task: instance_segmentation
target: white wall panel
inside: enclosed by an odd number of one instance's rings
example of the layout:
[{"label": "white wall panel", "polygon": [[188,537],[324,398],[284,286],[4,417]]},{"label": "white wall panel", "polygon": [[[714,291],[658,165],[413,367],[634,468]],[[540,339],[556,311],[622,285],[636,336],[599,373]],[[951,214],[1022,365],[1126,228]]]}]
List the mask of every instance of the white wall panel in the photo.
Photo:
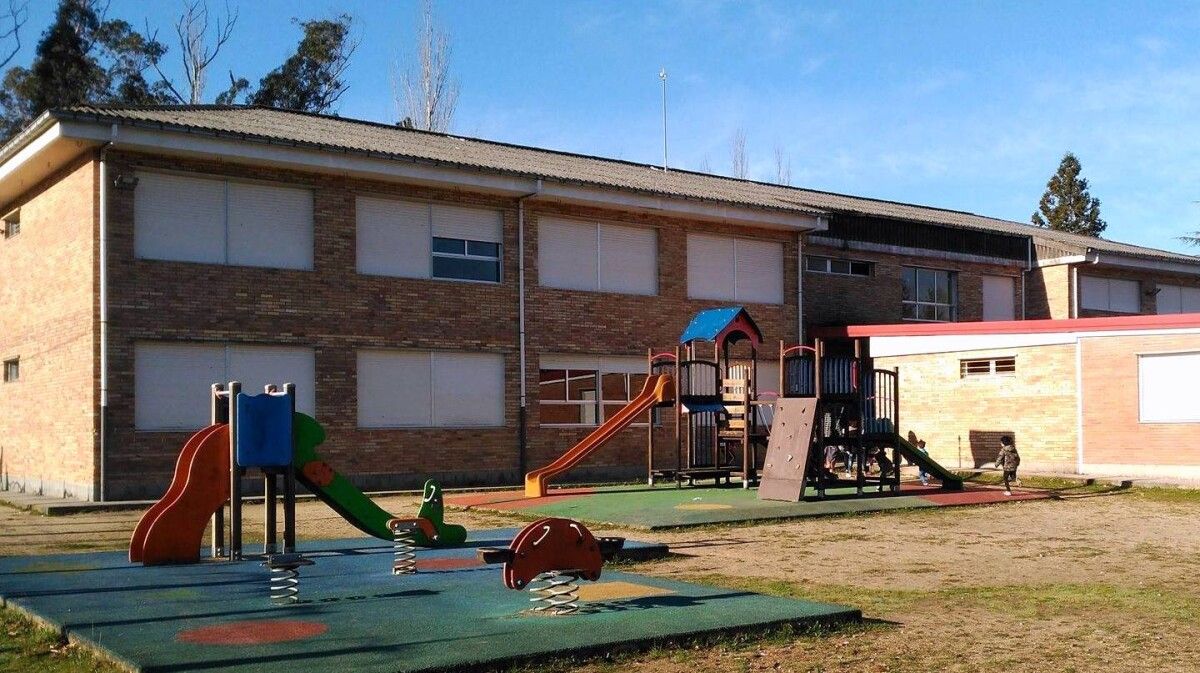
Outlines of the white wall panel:
[{"label": "white wall panel", "polygon": [[463,207],[434,204],[432,208],[432,235],[438,237],[498,243],[502,243],[502,219],[500,210]]},{"label": "white wall panel", "polygon": [[210,418],[210,385],[216,382],[225,381],[226,361],[225,347],[217,345],[150,343],[135,344],[134,381],[135,428],[139,430],[195,430],[208,425]]},{"label": "white wall panel", "polygon": [[782,304],[784,300],[783,277],[783,247],[781,243],[735,239],[736,278],[735,283],[737,301],[772,304]]},{"label": "white wall panel", "polygon": [[311,190],[260,184],[230,182],[228,186],[228,210],[229,264],[274,268],[313,269],[313,196]]},{"label": "white wall panel", "polygon": [[578,290],[596,290],[598,281],[597,266],[598,261],[596,228],[594,224],[553,218],[540,218],[538,224],[538,278],[541,286]]},{"label": "white wall panel", "polygon": [[687,238],[687,272],[688,296],[692,298],[727,300],[736,300],[735,291],[735,262],[734,239],[690,233]]},{"label": "white wall panel", "polygon": [[226,263],[225,213],[225,181],[152,173],[138,173],[134,204],[134,239],[135,253],[138,258],[213,263]]},{"label": "white wall panel", "polygon": [[599,289],[604,291],[643,295],[657,295],[657,233],[653,229],[600,224],[598,230],[598,249]]},{"label": "white wall panel", "polygon": [[433,386],[433,423],[439,427],[498,427],[504,425],[504,370],[503,357],[498,354],[433,352],[432,356]]},{"label": "white wall panel", "polygon": [[402,351],[364,350],[357,353],[357,367],[358,426],[363,427],[432,426],[432,379],[429,353],[425,351]]},{"label": "white wall panel", "polygon": [[1165,423],[1200,422],[1200,404],[1187,386],[1180,383],[1200,380],[1200,352],[1145,355],[1138,356],[1140,419],[1142,423]]},{"label": "white wall panel", "polygon": [[228,347],[226,372],[222,380],[241,382],[244,394],[253,395],[262,393],[267,384],[295,383],[296,387],[296,410],[311,416],[316,416],[315,394],[315,356],[312,348],[268,346],[246,346],[238,345]]},{"label": "white wall panel", "polygon": [[1014,281],[1013,277],[983,275],[982,280],[983,306],[982,319],[986,321],[1015,319],[1015,294]]},{"label": "white wall panel", "polygon": [[419,278],[429,278],[431,274],[431,251],[430,208],[428,204],[364,197],[356,199],[356,245],[357,269],[360,273],[367,274]]}]

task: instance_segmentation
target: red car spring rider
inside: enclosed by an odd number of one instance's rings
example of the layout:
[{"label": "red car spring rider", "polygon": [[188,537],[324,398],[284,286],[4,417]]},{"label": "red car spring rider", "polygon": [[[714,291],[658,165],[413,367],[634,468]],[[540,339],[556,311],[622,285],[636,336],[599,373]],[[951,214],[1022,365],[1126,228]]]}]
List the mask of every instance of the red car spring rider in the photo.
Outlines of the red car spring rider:
[{"label": "red car spring rider", "polygon": [[584,525],[572,520],[559,518],[544,518],[530,524],[518,533],[508,548],[481,548],[477,550],[478,559],[485,563],[503,563],[503,577],[505,586],[511,589],[522,590],[527,589],[536,595],[529,600],[535,604],[531,610],[538,613],[558,615],[573,613],[578,610],[578,579],[598,581],[604,561],[613,557],[623,548],[625,538],[613,537],[596,538]]}]

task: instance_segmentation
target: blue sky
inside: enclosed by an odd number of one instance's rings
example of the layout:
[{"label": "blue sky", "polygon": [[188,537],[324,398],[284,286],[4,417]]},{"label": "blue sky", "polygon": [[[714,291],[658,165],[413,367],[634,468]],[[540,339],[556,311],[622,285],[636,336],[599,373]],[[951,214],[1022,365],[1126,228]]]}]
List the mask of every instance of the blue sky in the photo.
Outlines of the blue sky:
[{"label": "blue sky", "polygon": [[[776,145],[790,157],[794,185],[957,209],[1027,222],[1063,152],[1078,154],[1109,226],[1106,236],[1154,247],[1187,251],[1174,237],[1200,228],[1200,40],[1200,5],[1187,3],[1013,2],[706,2],[683,0],[641,2],[440,0],[436,10],[453,37],[453,66],[463,88],[453,131],[466,135],[644,162],[662,162],[659,67],[669,70],[671,165],[696,169],[707,160],[714,173],[728,172],[730,138],[740,127],[746,134],[751,178],[773,180]],[[221,89],[230,69],[253,80],[286,58],[299,36],[289,19],[351,13],[360,45],[348,75],[350,86],[337,111],[344,116],[394,122],[390,83],[396,60],[409,56],[417,14],[416,1],[229,0],[242,13],[234,37],[215,66],[209,97]],[[108,13],[141,25],[146,19],[168,39],[178,3],[113,0]],[[33,0],[27,42],[31,46],[52,15],[53,0]]]}]

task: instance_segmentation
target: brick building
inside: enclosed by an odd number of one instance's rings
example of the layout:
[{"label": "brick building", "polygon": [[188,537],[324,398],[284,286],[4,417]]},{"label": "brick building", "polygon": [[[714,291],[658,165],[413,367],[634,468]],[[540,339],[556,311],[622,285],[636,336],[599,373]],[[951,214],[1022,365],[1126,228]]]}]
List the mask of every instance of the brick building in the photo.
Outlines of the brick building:
[{"label": "brick building", "polygon": [[877,367],[899,369],[901,431],[926,440],[931,456],[946,466],[968,468],[995,462],[1001,435],[1014,436],[1025,469],[1135,476],[1200,479],[1200,406],[1191,388],[1200,377],[1200,314],[1137,316],[963,324],[862,326],[822,330],[824,335],[864,338]]},{"label": "brick building", "polygon": [[[696,310],[735,303],[747,306],[770,343],[802,341],[809,326],[911,321],[971,321],[1126,310],[1134,282],[1140,311],[1186,310],[1200,291],[1200,262],[1197,258],[1048,232],[966,213],[818,192],[321,116],[258,108],[195,106],[144,109],[83,107],[47,113],[0,150],[0,212],[6,213],[0,249],[0,353],[6,377],[0,388],[0,487],[107,500],[157,495],[169,480],[174,458],[189,432],[207,421],[207,384],[236,378],[251,388],[287,379],[298,384],[300,409],[314,414],[330,431],[322,453],[364,488],[411,486],[430,475],[451,483],[517,483],[523,470],[550,460],[638,391],[647,349],[671,346]],[[644,462],[645,426],[626,431],[580,474],[593,477],[633,475]],[[759,352],[768,370],[776,353]]]}]

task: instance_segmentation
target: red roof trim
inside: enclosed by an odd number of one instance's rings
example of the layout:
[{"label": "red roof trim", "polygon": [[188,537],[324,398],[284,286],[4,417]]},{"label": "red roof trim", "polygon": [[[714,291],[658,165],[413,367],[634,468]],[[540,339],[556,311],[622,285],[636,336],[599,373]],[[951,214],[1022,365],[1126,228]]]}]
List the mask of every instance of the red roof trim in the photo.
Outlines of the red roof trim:
[{"label": "red roof trim", "polygon": [[819,338],[838,338],[904,336],[968,335],[973,334],[1015,334],[1112,331],[1163,329],[1200,328],[1200,313],[1185,314],[1145,315],[1093,318],[1046,320],[1029,320],[947,323],[915,323],[829,327],[814,327],[811,331],[812,336]]}]

